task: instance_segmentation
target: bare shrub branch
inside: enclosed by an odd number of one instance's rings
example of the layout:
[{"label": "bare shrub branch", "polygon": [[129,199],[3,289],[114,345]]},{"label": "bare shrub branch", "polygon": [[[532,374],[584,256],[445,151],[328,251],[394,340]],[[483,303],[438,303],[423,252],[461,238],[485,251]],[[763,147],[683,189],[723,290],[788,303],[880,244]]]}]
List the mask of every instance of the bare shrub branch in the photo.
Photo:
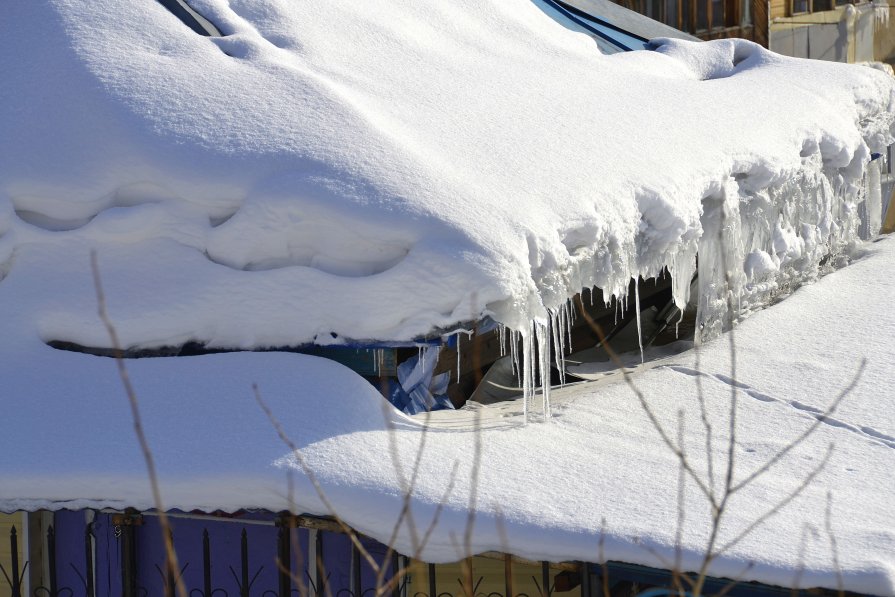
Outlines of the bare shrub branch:
[{"label": "bare shrub branch", "polygon": [[179,597],[188,597],[181,575],[177,574],[179,567],[173,543],[171,528],[162,499],[154,458],[144,431],[137,395],[132,383],[125,363],[123,350],[116,328],[107,312],[106,301],[101,279],[96,251],[92,250],[90,254],[92,276],[97,303],[98,315],[106,329],[114,351],[117,370],[129,402],[135,433],[146,465],[155,507],[157,511],[166,555],[166,571],[175,581],[176,590]]}]

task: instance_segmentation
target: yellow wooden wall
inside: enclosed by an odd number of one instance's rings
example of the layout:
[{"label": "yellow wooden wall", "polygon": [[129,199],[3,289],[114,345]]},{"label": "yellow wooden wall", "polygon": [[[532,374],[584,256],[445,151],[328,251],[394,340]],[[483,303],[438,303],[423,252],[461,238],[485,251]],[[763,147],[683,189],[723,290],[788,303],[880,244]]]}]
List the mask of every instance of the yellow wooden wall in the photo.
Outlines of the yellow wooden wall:
[{"label": "yellow wooden wall", "polygon": [[786,0],[770,0],[770,18],[784,17],[788,16],[787,4]]},{"label": "yellow wooden wall", "polygon": [[[9,537],[11,528],[15,526],[18,537],[18,545],[19,571],[20,572],[25,560],[22,548],[24,542],[23,537],[23,517],[22,513],[6,514],[0,513],[0,564],[10,573],[11,558]],[[4,579],[0,578],[0,597],[7,597],[11,594],[10,589]]]},{"label": "yellow wooden wall", "polygon": [[[473,566],[472,576],[474,585],[480,582],[475,588],[475,595],[505,594],[505,564],[502,560],[480,557],[472,558]],[[512,562],[513,593],[517,595],[523,593],[531,597],[536,597],[541,594],[541,566]],[[465,574],[460,562],[452,564],[440,564],[436,566],[437,593],[444,592],[459,596],[464,595],[463,584]],[[406,594],[412,596],[419,592],[428,594],[428,567],[423,563],[413,560]],[[551,578],[559,571],[554,569],[551,573]],[[577,589],[568,595],[579,594]]]}]

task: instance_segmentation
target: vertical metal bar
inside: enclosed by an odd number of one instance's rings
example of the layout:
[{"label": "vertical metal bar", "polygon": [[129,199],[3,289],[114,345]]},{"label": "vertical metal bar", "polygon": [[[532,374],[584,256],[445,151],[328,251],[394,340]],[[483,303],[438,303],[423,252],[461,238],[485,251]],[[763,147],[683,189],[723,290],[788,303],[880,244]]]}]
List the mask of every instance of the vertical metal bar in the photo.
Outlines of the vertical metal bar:
[{"label": "vertical metal bar", "polygon": [[581,597],[592,597],[590,571],[586,562],[580,563],[581,587]]},{"label": "vertical metal bar", "polygon": [[400,557],[397,552],[393,552],[392,557],[392,570],[393,582],[392,597],[401,597],[399,574],[400,561]]},{"label": "vertical metal bar", "polygon": [[93,522],[88,522],[85,527],[85,585],[87,597],[95,597],[94,561],[93,546]]},{"label": "vertical metal bar", "polygon": [[278,533],[278,547],[277,551],[278,555],[278,579],[279,593],[280,597],[289,597],[291,590],[291,530],[293,527],[291,516],[282,519]]},{"label": "vertical metal bar", "polygon": [[428,564],[429,597],[437,597],[436,574],[436,568],[435,564]]},{"label": "vertical metal bar", "polygon": [[203,531],[203,597],[211,597],[212,593],[211,574],[210,547],[210,538],[206,527]]},{"label": "vertical metal bar", "polygon": [[123,597],[137,597],[136,566],[136,547],[135,528],[129,520],[118,526],[121,530],[121,561],[122,589]]},{"label": "vertical metal bar", "polygon": [[353,597],[361,597],[363,592],[362,587],[362,578],[361,567],[360,552],[353,540],[351,543],[351,567],[352,573],[350,590]]},{"label": "vertical metal bar", "polygon": [[49,525],[47,532],[47,550],[49,569],[49,576],[50,594],[55,597],[58,591],[57,580],[57,569],[56,552],[55,531],[53,525]]},{"label": "vertical metal bar", "polygon": [[544,597],[550,597],[551,593],[550,584],[551,583],[549,562],[545,561],[542,561],[542,582],[544,587],[543,592]]},{"label": "vertical metal bar", "polygon": [[698,3],[707,0],[689,0],[690,8],[690,13],[689,17],[690,23],[690,32],[692,33],[697,31],[698,25]]},{"label": "vertical metal bar", "polygon": [[12,594],[11,592],[12,597],[21,597],[21,590],[19,570],[18,547],[17,531],[15,526],[12,526],[10,533],[11,565],[11,578],[12,582],[11,586]]},{"label": "vertical metal bar", "polygon": [[504,571],[505,593],[505,597],[514,597],[512,573],[512,562],[510,554],[504,554]]},{"label": "vertical metal bar", "polygon": [[316,534],[315,546],[314,550],[315,556],[316,584],[316,597],[326,597],[325,587],[326,582],[323,555],[323,532],[319,530]]},{"label": "vertical metal bar", "polygon": [[240,597],[249,597],[249,579],[248,556],[248,549],[247,532],[244,527],[241,534],[241,574],[242,582],[240,588]]}]

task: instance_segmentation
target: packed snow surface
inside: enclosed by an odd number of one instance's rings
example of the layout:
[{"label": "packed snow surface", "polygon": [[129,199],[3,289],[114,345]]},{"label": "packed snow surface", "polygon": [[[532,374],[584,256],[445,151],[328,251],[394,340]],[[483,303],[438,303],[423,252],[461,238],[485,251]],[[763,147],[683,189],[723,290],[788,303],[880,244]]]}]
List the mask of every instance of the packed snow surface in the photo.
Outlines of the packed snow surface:
[{"label": "packed snow surface", "polygon": [[[337,511],[350,525],[385,542],[390,537],[416,457],[422,451],[411,503],[416,529],[426,529],[440,503],[444,505],[430,540],[418,554],[419,535],[401,533],[395,546],[403,552],[439,562],[463,557],[468,505],[473,502],[476,514],[469,550],[501,550],[536,559],[598,561],[601,534],[604,558],[664,567],[675,560],[675,537],[679,508],[684,512],[681,568],[696,569],[709,532],[709,506],[690,482],[682,507],[677,499],[678,466],[623,380],[583,383],[555,391],[552,420],[524,424],[519,401],[439,418],[411,418],[394,411],[367,382],[339,364],[302,354],[234,353],[194,357],[129,360],[128,365],[160,476],[165,507],[207,511],[253,507],[327,514],[304,474],[255,401],[253,383],[316,476]],[[709,573],[784,585],[837,587],[837,570],[826,525],[828,504],[845,589],[882,595],[895,595],[895,415],[891,409],[895,327],[895,237],[870,245],[866,257],[745,321],[735,329],[736,373],[732,372],[728,336],[655,363],[633,377],[660,422],[676,442],[680,410],[685,432],[685,448],[700,478],[708,482],[705,435],[696,396],[701,383],[714,436],[712,451],[717,488],[727,463],[729,406],[734,391],[738,400],[734,481],[744,479],[811,425],[866,364],[851,391],[810,437],[733,498],[721,528],[720,544],[726,544],[799,486],[834,444],[829,462],[798,497],[713,562]],[[126,401],[113,360],[51,349],[36,339],[21,334],[15,347],[5,342],[0,367],[4,413],[13,422],[0,435],[0,510],[48,508],[154,507]],[[0,311],[20,310],[53,263],[32,260],[0,285]],[[478,452],[480,465],[477,478],[473,466]],[[289,473],[295,485],[290,501]]]},{"label": "packed snow surface", "polygon": [[[653,50],[607,56],[538,1],[370,2],[197,0],[190,3],[223,32],[222,38],[197,36],[154,0],[8,2],[0,11],[0,407],[11,424],[0,436],[0,508],[152,506],[113,362],[52,349],[49,340],[106,348],[111,340],[98,318],[88,256],[95,249],[110,315],[126,348],[147,348],[197,342],[213,347],[244,348],[366,340],[410,340],[488,315],[525,335],[528,369],[548,365],[532,361],[571,295],[592,285],[619,296],[633,277],[669,271],[679,305],[685,302],[699,251],[699,337],[706,341],[722,332],[728,307],[746,311],[817,275],[821,264],[840,262],[879,227],[879,168],[869,159],[891,141],[893,78],[873,69],[784,58],[743,40],[702,43],[654,39]],[[389,410],[374,388],[345,368],[309,356],[245,353],[130,363],[170,508],[282,508],[293,461],[250,396],[255,381],[348,522],[381,539],[387,538],[402,492],[388,454],[390,437],[406,463],[427,438],[413,509],[420,521],[432,515],[459,464],[440,522],[422,555],[430,560],[455,560],[473,485],[479,487],[472,550],[504,549],[527,557],[593,559],[604,519],[606,558],[658,565],[655,554],[673,555],[676,466],[623,384],[584,385],[559,392],[552,422],[523,426],[514,405],[486,417],[488,430],[476,436],[472,419],[424,424]],[[893,243],[888,240],[870,250],[873,256],[749,320],[738,331],[740,369],[732,384],[723,341],[706,345],[698,367],[691,354],[640,375],[660,420],[675,430],[677,409],[685,409],[688,451],[702,465],[692,383],[700,379],[712,417],[724,417],[732,390],[741,394],[736,473],[743,476],[808,425],[866,355],[868,367],[840,411],[784,461],[736,496],[721,537],[729,539],[802,478],[833,440],[838,445],[827,468],[791,505],[713,562],[712,572],[784,584],[837,586],[823,518],[829,488],[844,580],[851,590],[895,595],[894,423],[882,397],[891,393]],[[706,538],[706,505],[688,489],[681,565],[693,568]],[[326,514],[300,475],[296,473],[300,508]],[[480,481],[470,480],[476,437],[482,441]],[[716,424],[716,447],[724,445],[725,424]],[[398,547],[412,553],[413,539],[404,534]]]}]

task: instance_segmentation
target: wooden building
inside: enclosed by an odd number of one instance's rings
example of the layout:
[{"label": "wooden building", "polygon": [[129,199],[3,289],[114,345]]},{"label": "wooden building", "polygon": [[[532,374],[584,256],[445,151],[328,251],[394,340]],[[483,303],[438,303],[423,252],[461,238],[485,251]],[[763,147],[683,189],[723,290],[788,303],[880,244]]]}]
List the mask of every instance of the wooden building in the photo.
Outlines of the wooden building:
[{"label": "wooden building", "polygon": [[[895,29],[889,21],[889,3],[885,0],[850,2],[843,0],[613,0],[619,5],[700,39],[707,40],[735,37],[747,39],[784,55],[852,63],[871,61],[895,63]],[[570,0],[571,4],[595,14],[608,14],[605,7],[609,0]]]}]

